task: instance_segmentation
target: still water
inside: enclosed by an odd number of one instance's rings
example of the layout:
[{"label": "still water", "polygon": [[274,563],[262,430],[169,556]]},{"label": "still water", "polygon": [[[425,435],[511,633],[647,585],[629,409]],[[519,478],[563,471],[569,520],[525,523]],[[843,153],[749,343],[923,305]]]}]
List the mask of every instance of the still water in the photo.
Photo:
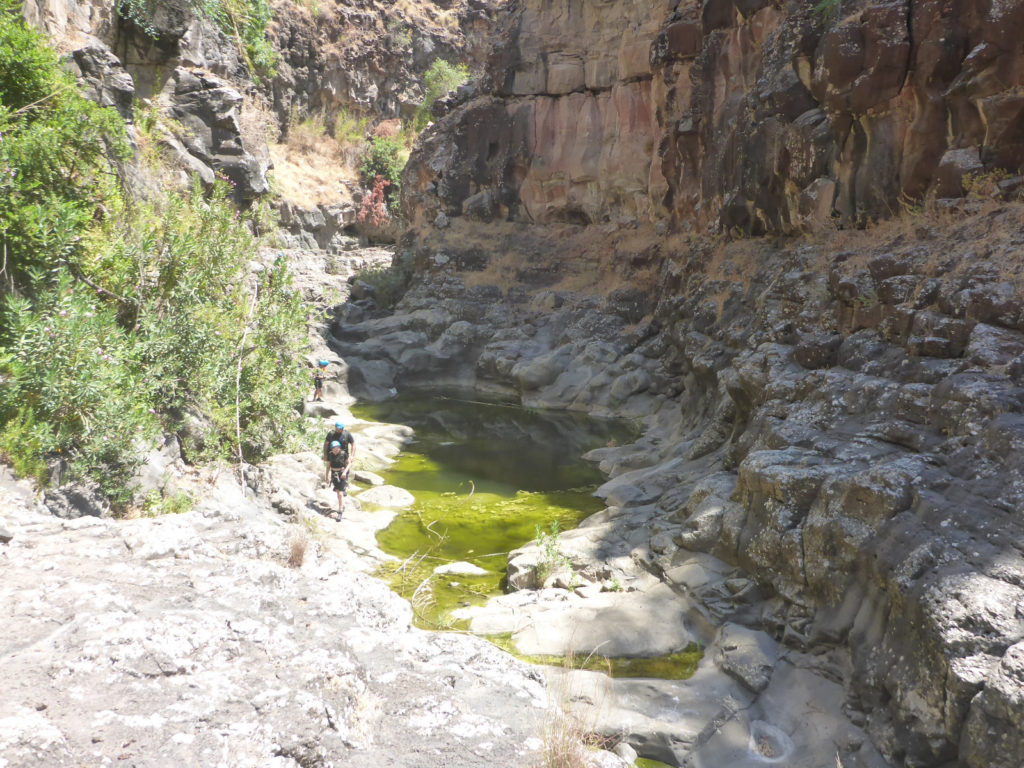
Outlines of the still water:
[{"label": "still water", "polygon": [[[410,425],[416,438],[384,474],[388,483],[410,490],[417,502],[377,536],[381,548],[402,562],[385,574],[395,590],[412,601],[418,625],[429,628],[458,628],[450,613],[457,607],[482,603],[503,590],[508,553],[556,525],[564,532],[604,506],[592,493],[604,476],[580,456],[596,447],[631,441],[635,436],[634,428],[626,423],[592,419],[580,414],[533,411],[516,406],[436,395],[416,395],[374,404],[362,404],[353,410],[359,418]],[[434,574],[435,568],[454,562],[469,563],[482,570],[476,574]]]}]

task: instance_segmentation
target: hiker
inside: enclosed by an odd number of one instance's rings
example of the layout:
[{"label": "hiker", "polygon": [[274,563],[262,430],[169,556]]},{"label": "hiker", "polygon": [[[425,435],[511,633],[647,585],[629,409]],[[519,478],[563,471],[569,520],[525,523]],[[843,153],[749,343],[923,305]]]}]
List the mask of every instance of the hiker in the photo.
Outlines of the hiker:
[{"label": "hiker", "polygon": [[340,443],[342,448],[342,453],[349,459],[355,455],[355,442],[353,437],[350,432],[345,431],[345,426],[343,422],[339,420],[334,423],[334,429],[328,432],[323,445],[323,461],[327,464],[332,442],[336,441]]},{"label": "hiker", "polygon": [[355,442],[353,436],[345,430],[345,424],[339,420],[335,422],[334,429],[328,433],[323,445],[323,457],[326,475],[326,481],[333,486],[338,495],[338,501],[339,507],[338,514],[340,518],[344,499],[344,491],[347,486],[349,468],[355,453]]},{"label": "hiker", "polygon": [[329,364],[327,360],[318,360],[316,368],[313,373],[314,391],[312,401],[323,401],[323,386],[325,378],[325,373],[326,369]]},{"label": "hiker", "polygon": [[341,442],[336,440],[331,442],[327,456],[326,469],[327,475],[326,479],[337,493],[338,504],[337,518],[340,519],[343,510],[344,500],[344,492],[347,486],[351,458],[347,451],[343,452]]}]

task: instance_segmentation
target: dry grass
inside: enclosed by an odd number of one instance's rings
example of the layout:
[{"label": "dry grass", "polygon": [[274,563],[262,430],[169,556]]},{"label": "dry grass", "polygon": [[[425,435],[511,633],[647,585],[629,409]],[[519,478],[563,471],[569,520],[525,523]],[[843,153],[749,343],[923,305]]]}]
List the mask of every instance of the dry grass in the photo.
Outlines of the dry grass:
[{"label": "dry grass", "polygon": [[403,129],[402,121],[396,117],[392,119],[384,120],[377,124],[373,130],[373,136],[378,137],[393,138],[400,135]]},{"label": "dry grass", "polygon": [[535,768],[589,768],[588,754],[592,748],[588,743],[588,732],[576,716],[570,713],[559,712],[547,722],[545,729],[542,750]]},{"label": "dry grass", "polygon": [[296,526],[293,530],[289,538],[288,545],[289,553],[287,563],[290,568],[299,568],[304,564],[306,555],[310,542],[310,538],[309,534],[305,528],[301,526]]},{"label": "dry grass", "polygon": [[[549,705],[549,713],[542,737],[542,748],[531,768],[590,768],[593,764],[594,750],[610,748],[611,740],[596,734],[598,716],[607,698],[611,678],[605,678],[601,690],[584,690],[582,686],[578,689],[573,684],[573,671],[582,667],[572,650],[566,656],[557,678],[549,677],[549,694],[552,700]],[[587,674],[578,680],[593,682],[599,678],[595,675]]]},{"label": "dry grass", "polygon": [[266,147],[276,139],[277,131],[277,122],[276,117],[270,107],[262,97],[256,96],[247,96],[243,100],[239,114],[239,125],[243,144],[247,151],[258,156],[266,157]]},{"label": "dry grass", "polygon": [[274,166],[273,175],[278,192],[286,199],[302,207],[313,208],[322,203],[351,202],[352,197],[349,186],[358,180],[358,159],[363,146],[359,143],[340,143],[328,133],[324,115],[314,115],[303,120],[293,119],[283,142],[270,144],[269,149]]}]

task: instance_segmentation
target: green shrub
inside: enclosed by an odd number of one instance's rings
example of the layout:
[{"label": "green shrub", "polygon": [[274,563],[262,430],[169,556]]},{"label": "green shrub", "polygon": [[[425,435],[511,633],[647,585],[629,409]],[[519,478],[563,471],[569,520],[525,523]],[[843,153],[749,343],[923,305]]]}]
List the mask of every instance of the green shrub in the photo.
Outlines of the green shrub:
[{"label": "green shrub", "polygon": [[284,264],[262,272],[252,285],[246,285],[246,265],[256,246],[248,226],[259,211],[240,215],[228,202],[226,185],[218,185],[210,198],[203,195],[197,186],[189,196],[172,196],[155,204],[136,205],[124,217],[95,233],[92,282],[109,294],[129,298],[123,320],[136,328],[138,360],[144,371],[155,407],[162,412],[196,408],[210,415],[214,428],[200,458],[229,457],[235,447],[235,397],[238,378],[239,418],[243,432],[243,452],[248,459],[259,459],[287,440],[296,423],[295,406],[305,385],[300,359],[304,351],[306,312],[299,293],[292,289],[290,274]]},{"label": "green shrub", "polygon": [[542,555],[537,566],[537,582],[541,587],[550,575],[562,569],[572,571],[570,559],[561,551],[559,542],[560,530],[559,520],[552,521],[550,532],[546,532],[538,524],[535,528],[536,541]]},{"label": "green shrub", "polygon": [[151,517],[168,514],[183,514],[189,512],[194,504],[194,499],[190,494],[184,491],[178,491],[168,495],[156,490],[153,490],[147,493],[142,503],[142,512]]},{"label": "green shrub", "polygon": [[6,383],[0,398],[0,422],[4,422],[4,440],[13,439],[30,425],[38,438],[31,447],[39,461],[54,451],[67,456],[73,476],[94,478],[112,501],[125,501],[127,482],[137,466],[139,447],[154,436],[158,422],[147,409],[146,391],[138,392],[131,341],[116,322],[114,309],[76,284],[67,271],[61,271],[54,286],[38,291],[32,300],[9,294],[2,310],[3,336],[7,343],[1,370]]},{"label": "green shrub", "polygon": [[155,0],[118,0],[117,7],[117,13],[123,19],[130,21],[139,29],[152,39],[156,39],[158,35],[153,25]]},{"label": "green shrub", "polygon": [[38,460],[58,450],[67,456],[73,477],[94,479],[115,505],[123,507],[131,497],[130,481],[142,454],[169,423],[166,414],[192,410],[205,414],[212,426],[201,450],[189,459],[234,458],[237,452],[236,417],[242,431],[242,451],[247,460],[257,460],[290,441],[302,425],[294,409],[306,384],[300,365],[305,343],[305,309],[284,265],[264,272],[247,282],[245,266],[256,246],[242,217],[229,205],[223,186],[207,199],[197,188],[190,196],[170,195],[161,201],[124,208],[85,240],[92,257],[78,266],[85,284],[63,269],[52,287],[38,289],[32,298],[8,296],[0,313],[0,329],[5,346],[0,369],[5,385],[0,396],[1,445],[15,444],[28,428],[40,437],[23,449]]},{"label": "green shrub", "polygon": [[404,252],[400,255],[395,257],[389,266],[362,270],[356,273],[355,277],[371,286],[374,290],[375,300],[379,306],[389,309],[393,308],[406,292],[411,284],[413,273],[413,261],[410,253]]},{"label": "green shrub", "polygon": [[365,187],[372,187],[377,176],[381,176],[390,183],[387,193],[388,204],[393,210],[397,204],[399,197],[401,173],[408,159],[408,152],[399,139],[390,137],[375,137],[369,144],[360,164],[360,173]]},{"label": "green shrub", "polygon": [[303,427],[295,408],[307,383],[300,361],[306,345],[306,312],[283,263],[252,276],[246,268],[260,242],[251,234],[272,228],[268,205],[258,204],[242,215],[229,203],[226,183],[204,195],[197,181],[190,194],[168,193],[144,203],[128,203],[120,194],[111,160],[123,151],[124,127],[116,113],[85,100],[38,35],[27,29],[13,0],[0,1],[0,242],[7,259],[0,287],[0,451],[19,473],[46,482],[47,460],[59,455],[67,461],[72,477],[93,479],[116,507],[124,508],[132,495],[131,480],[144,453],[181,414],[197,413],[211,425],[200,458],[235,458],[242,429],[241,450],[246,460],[257,460],[280,447],[294,444]]},{"label": "green shrub", "polygon": [[56,54],[45,47],[42,36],[27,27],[20,15],[20,4],[14,0],[0,0],[0,201],[0,251],[5,257],[5,279],[24,291],[34,275],[41,278],[56,265],[79,251],[79,239],[90,223],[98,206],[118,192],[108,169],[107,154],[122,157],[127,147],[123,122],[114,109],[103,109],[79,95],[72,77],[61,69]]},{"label": "green shrub", "polygon": [[416,113],[414,120],[415,127],[419,131],[423,129],[431,119],[431,108],[437,100],[452,90],[465,83],[469,77],[468,67],[464,64],[452,64],[442,59],[436,59],[427,70],[423,78],[424,94],[423,100]]},{"label": "green shrub", "polygon": [[272,77],[276,72],[278,57],[266,37],[267,27],[273,15],[268,0],[191,0],[199,12],[213,21],[224,35],[234,40],[248,67],[252,76],[258,81],[260,76]]},{"label": "green shrub", "polygon": [[0,431],[0,456],[11,464],[17,476],[34,478],[39,485],[47,483],[48,467],[43,457],[47,452],[49,432],[47,425],[36,424],[34,411],[30,408],[19,408]]}]

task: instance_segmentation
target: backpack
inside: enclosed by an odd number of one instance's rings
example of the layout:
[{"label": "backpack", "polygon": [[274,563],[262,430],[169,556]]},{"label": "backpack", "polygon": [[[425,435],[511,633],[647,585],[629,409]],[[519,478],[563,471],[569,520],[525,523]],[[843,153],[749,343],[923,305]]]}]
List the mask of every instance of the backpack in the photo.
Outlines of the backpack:
[{"label": "backpack", "polygon": [[330,455],[330,443],[336,440],[341,443],[341,454],[347,462],[350,451],[350,446],[354,440],[350,433],[344,431],[340,439],[336,436],[336,431],[332,429],[328,434],[325,440],[325,454]]}]

